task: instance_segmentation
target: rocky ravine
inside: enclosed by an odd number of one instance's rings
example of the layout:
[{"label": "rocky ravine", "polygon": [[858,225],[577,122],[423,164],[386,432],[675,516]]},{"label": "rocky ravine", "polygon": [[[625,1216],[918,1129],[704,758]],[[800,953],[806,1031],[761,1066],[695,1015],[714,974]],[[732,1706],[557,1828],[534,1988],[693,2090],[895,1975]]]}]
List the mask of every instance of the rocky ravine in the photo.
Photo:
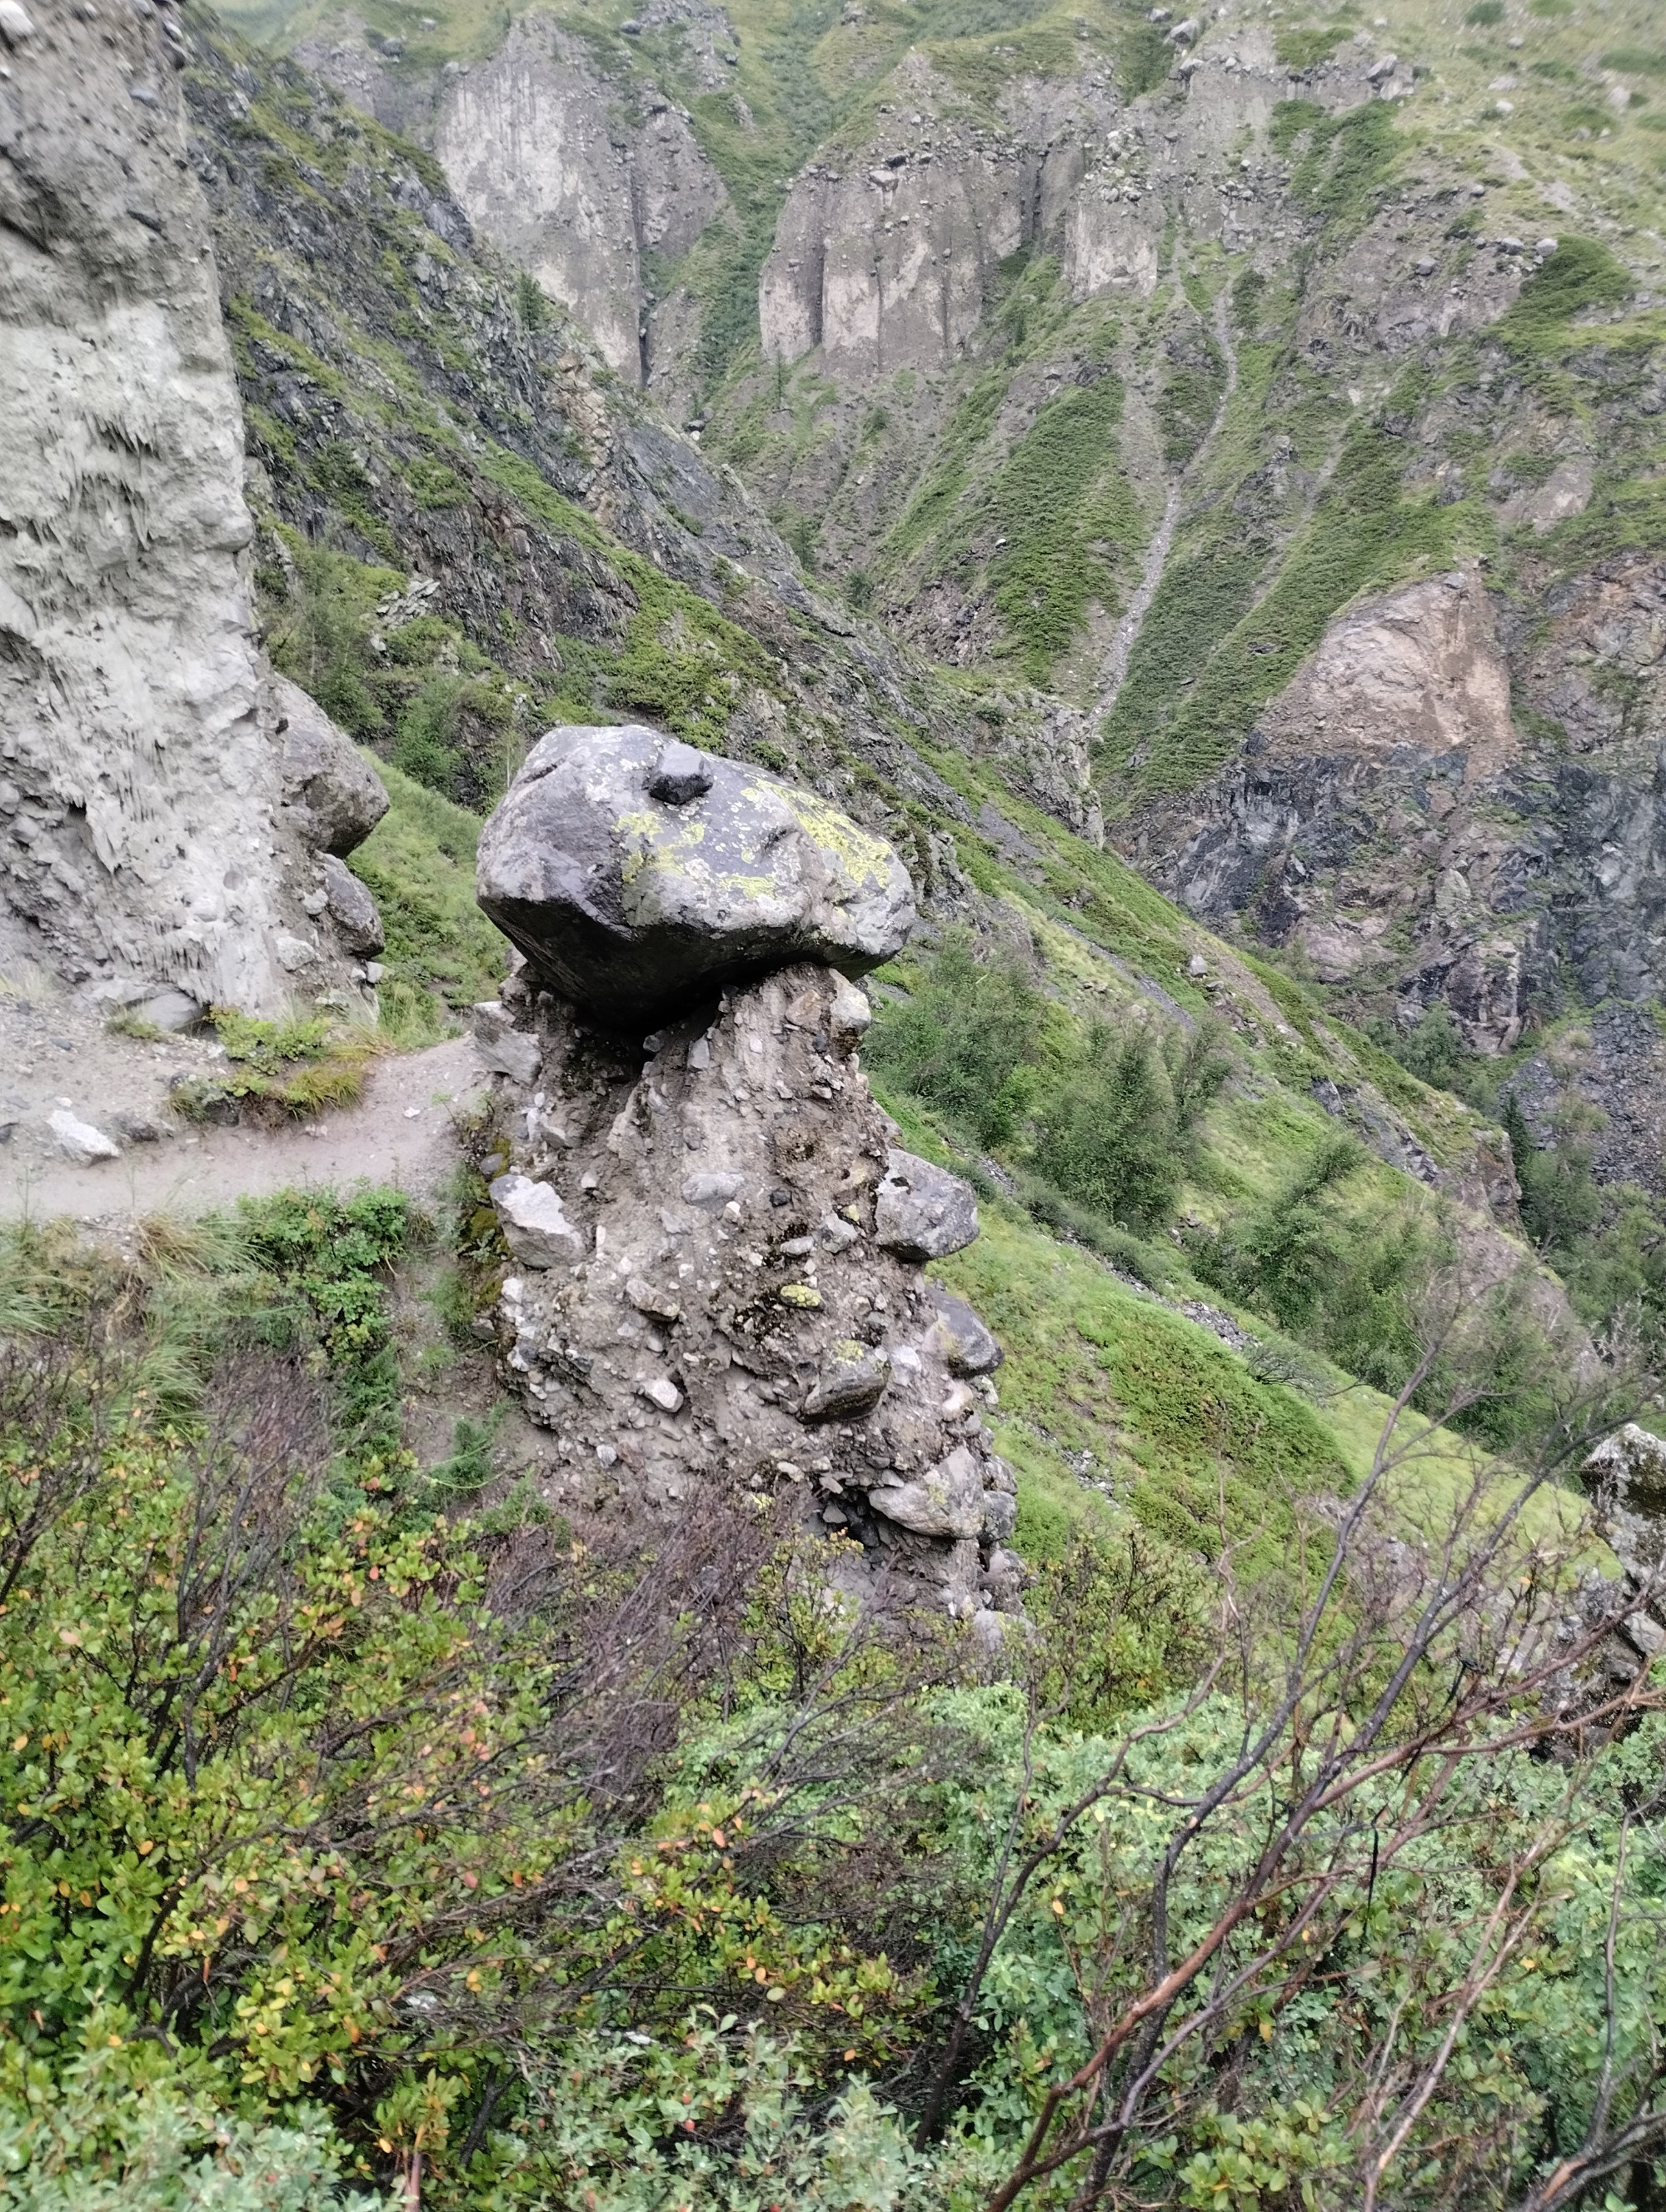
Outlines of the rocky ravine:
[{"label": "rocky ravine", "polygon": [[[982,1617],[1018,1603],[1014,1480],[983,1433],[997,1346],[973,1315],[919,1272],[978,1234],[973,1194],[956,1178],[899,1150],[859,1067],[869,1005],[847,977],[899,950],[915,919],[911,892],[893,854],[808,794],[629,727],[552,730],[540,741],[482,839],[479,895],[488,911],[510,914],[527,962],[477,1016],[477,1037],[498,1090],[483,1164],[515,1271],[503,1283],[497,1310],[505,1364],[535,1422],[554,1432],[569,1481],[590,1491],[601,1473],[649,1513],[666,1511],[711,1476],[803,1486],[806,1508],[907,1583],[926,1583],[956,1614]],[[649,1000],[660,1025],[643,1037],[640,1010]]]},{"label": "rocky ravine", "polygon": [[270,1014],[301,994],[344,1005],[367,988],[362,957],[380,942],[373,908],[329,872],[386,805],[375,779],[312,703],[269,675],[253,636],[243,554],[253,532],[242,494],[242,420],[219,309],[206,209],[186,161],[178,76],[183,34],[167,8],[109,14],[58,5],[9,9],[0,30],[9,64],[0,87],[0,966],[35,958],[122,1001],[157,1006],[157,991]]}]

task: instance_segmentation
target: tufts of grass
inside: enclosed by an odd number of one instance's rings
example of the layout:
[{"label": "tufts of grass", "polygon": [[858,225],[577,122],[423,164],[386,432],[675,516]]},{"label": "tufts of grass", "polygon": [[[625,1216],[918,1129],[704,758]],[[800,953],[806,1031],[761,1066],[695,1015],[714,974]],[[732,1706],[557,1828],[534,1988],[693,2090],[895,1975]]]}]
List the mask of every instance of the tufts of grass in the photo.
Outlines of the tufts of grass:
[{"label": "tufts of grass", "polygon": [[245,1118],[258,1121],[308,1118],[321,1111],[354,1104],[362,1094],[366,1067],[386,1046],[376,1032],[319,1017],[278,1021],[257,1020],[232,1009],[215,1008],[210,1015],[228,1058],[228,1073],[192,1078],[173,1093],[173,1104],[187,1119]]},{"label": "tufts of grass", "polygon": [[481,825],[478,817],[385,763],[376,763],[391,800],[387,814],[352,857],[351,866],[376,898],[386,938],[380,994],[381,1030],[389,1041],[406,1048],[432,1042],[455,1030],[455,1017],[473,1002],[493,994],[506,969],[507,944],[474,902],[474,861]]}]

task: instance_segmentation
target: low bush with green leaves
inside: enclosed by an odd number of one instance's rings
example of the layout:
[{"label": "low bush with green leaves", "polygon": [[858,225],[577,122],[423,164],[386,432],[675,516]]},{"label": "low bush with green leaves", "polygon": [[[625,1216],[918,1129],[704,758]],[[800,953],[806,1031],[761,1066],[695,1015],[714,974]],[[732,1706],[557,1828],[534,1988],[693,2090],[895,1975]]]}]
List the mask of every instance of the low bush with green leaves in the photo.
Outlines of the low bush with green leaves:
[{"label": "low bush with green leaves", "polygon": [[[1375,2174],[1407,2212],[1517,2206],[1539,2179],[1648,2166],[1666,2131],[1658,2059],[1659,1723],[1646,1681],[1616,1686],[1594,1661],[1611,1623],[1598,1604],[1570,1644],[1554,1595],[1583,1567],[1580,1528],[1529,1543],[1487,1479],[1428,1559],[1384,1548],[1394,1436],[1348,1504],[1295,1504],[1310,1582],[1236,1589],[1233,1547],[1213,1569],[1140,1537],[1089,1540],[1038,1565],[1000,1680],[948,1623],[902,1638],[852,1596],[840,1549],[799,1530],[793,1504],[711,1485],[647,1557],[515,1511],[451,1521],[386,1478],[365,1395],[394,1413],[383,1276],[411,1230],[402,1200],[272,1200],[223,1239],[181,1337],[185,1246],[152,1238],[148,1275],[24,1231],[9,1247],[0,1312],[0,2204],[24,2212],[319,2212],[345,2202],[459,2212],[578,2208],[926,2212],[1081,2200],[1164,2206],[1285,2201],[1351,2212]],[[196,1384],[158,1395],[157,1332],[172,1329]],[[1544,1692],[1579,1680],[1589,1735],[1569,1738]],[[1566,1758],[1531,1755],[1560,1729]]]}]

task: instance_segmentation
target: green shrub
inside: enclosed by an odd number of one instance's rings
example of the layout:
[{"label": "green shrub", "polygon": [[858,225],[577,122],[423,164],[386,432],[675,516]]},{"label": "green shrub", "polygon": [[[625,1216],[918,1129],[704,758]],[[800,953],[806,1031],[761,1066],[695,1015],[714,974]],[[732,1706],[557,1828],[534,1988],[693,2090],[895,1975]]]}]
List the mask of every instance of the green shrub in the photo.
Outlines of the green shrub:
[{"label": "green shrub", "polygon": [[985,1146],[1004,1143],[1013,1136],[1034,1085],[1031,1065],[1043,1004],[1019,958],[1011,952],[987,963],[977,958],[968,936],[951,934],[904,1000],[882,1003],[864,1055],[884,1078],[940,1108]]},{"label": "green shrub", "polygon": [[523,327],[530,331],[536,331],[547,326],[551,319],[550,304],[537,279],[524,270],[517,274],[514,295],[517,315]]},{"label": "green shrub", "polygon": [[1550,1255],[1572,1254],[1581,1239],[1595,1228],[1602,1215],[1603,1200],[1594,1176],[1590,1140],[1607,1120],[1597,1109],[1577,1102],[1562,1106],[1554,1118],[1551,1144],[1541,1148],[1534,1139],[1517,1097],[1512,1092],[1505,1098],[1501,1118],[1511,1144],[1520,1190],[1523,1225],[1537,1247]]},{"label": "green shrub", "polygon": [[1137,1234],[1148,1234],[1170,1217],[1190,1160],[1201,1117],[1218,1094],[1230,1069],[1211,1030],[1171,1032],[1159,1046],[1144,1028],[1120,1035],[1101,1024],[1091,1033],[1083,1060],[1039,1111],[1034,1155],[1037,1166],[1064,1193]]},{"label": "green shrub", "polygon": [[1203,1278],[1268,1315],[1283,1328],[1300,1331],[1311,1322],[1325,1295],[1327,1284],[1343,1262],[1345,1239],[1328,1199],[1365,1164],[1364,1150],[1353,1137],[1341,1133],[1325,1138],[1266,1202],[1218,1235],[1193,1233],[1188,1246]]}]

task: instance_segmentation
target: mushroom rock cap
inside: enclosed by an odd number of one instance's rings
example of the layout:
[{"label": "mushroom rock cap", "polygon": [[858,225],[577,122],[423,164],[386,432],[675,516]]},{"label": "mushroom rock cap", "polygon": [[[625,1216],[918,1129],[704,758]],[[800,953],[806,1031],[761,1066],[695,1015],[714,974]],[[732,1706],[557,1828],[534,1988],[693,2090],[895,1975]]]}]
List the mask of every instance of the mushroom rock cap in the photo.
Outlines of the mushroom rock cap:
[{"label": "mushroom rock cap", "polygon": [[723,988],[806,959],[855,975],[892,957],[907,940],[915,918],[911,882],[893,850],[822,798],[757,769],[704,753],[643,726],[555,727],[540,738],[486,825],[477,848],[477,902],[551,987],[604,1024],[620,1028],[658,1019]]}]

